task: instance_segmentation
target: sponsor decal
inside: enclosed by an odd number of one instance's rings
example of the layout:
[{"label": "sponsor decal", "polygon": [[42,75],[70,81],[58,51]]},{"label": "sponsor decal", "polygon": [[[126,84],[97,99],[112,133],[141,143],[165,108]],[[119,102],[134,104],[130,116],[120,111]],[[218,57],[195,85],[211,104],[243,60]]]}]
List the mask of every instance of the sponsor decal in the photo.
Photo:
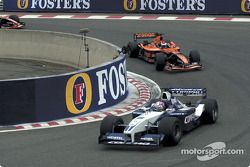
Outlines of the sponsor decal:
[{"label": "sponsor decal", "polygon": [[107,136],[107,139],[114,140],[124,140],[124,138],[120,136]]},{"label": "sponsor decal", "polygon": [[111,66],[111,68],[110,69],[106,69],[96,72],[96,74],[98,81],[98,87],[99,93],[98,91],[99,96],[98,105],[101,105],[106,103],[107,101],[106,96],[109,94],[113,100],[116,100],[121,96],[125,95],[127,87],[126,70],[126,61],[123,62],[125,63],[121,63],[118,65],[118,69],[116,66]]},{"label": "sponsor decal", "polygon": [[88,74],[86,73],[81,73],[73,76],[68,80],[66,87],[66,105],[69,112],[73,114],[79,114],[83,112],[85,112],[89,109],[92,102],[92,86],[90,78]]},{"label": "sponsor decal", "polygon": [[137,2],[136,0],[124,0],[124,9],[128,11],[132,11],[136,10]]},{"label": "sponsor decal", "polygon": [[206,6],[206,0],[141,0],[140,6],[140,10],[143,11],[149,10],[152,11],[204,11]]},{"label": "sponsor decal", "polygon": [[131,145],[129,144],[133,145],[131,144],[135,145],[139,145],[148,146],[152,144],[149,142],[133,142],[135,143],[130,142],[126,142],[126,143],[122,141],[110,141],[106,143],[111,144],[126,144]]},{"label": "sponsor decal", "polygon": [[155,140],[154,139],[150,137],[143,137],[139,139],[141,140],[150,142],[151,140],[151,142]]},{"label": "sponsor decal", "polygon": [[65,100],[68,111],[73,114],[80,114],[89,110],[95,109],[102,108],[102,106],[109,106],[113,104],[126,94],[127,90],[126,61],[124,61],[116,65],[113,65],[101,70],[95,71],[90,71],[87,73],[81,73],[74,75],[68,79],[66,86]]},{"label": "sponsor decal", "polygon": [[135,38],[153,38],[157,36],[157,34],[153,32],[150,32],[146,33],[138,33],[134,34]]},{"label": "sponsor decal", "polygon": [[196,118],[194,114],[192,114],[187,116],[186,116],[184,120],[184,123],[187,124],[195,120],[196,120]]},{"label": "sponsor decal", "polygon": [[57,9],[55,10],[62,9],[89,9],[90,7],[90,0],[31,0],[31,9]]},{"label": "sponsor decal", "polygon": [[[185,113],[169,113],[169,115],[185,115]],[[173,109],[169,110],[172,111],[172,110]]]},{"label": "sponsor decal", "polygon": [[241,8],[242,12],[246,13],[250,13],[250,0],[242,0],[241,3]]},{"label": "sponsor decal", "polygon": [[29,0],[17,0],[17,7],[20,9],[27,9],[29,4]]},{"label": "sponsor decal", "polygon": [[180,95],[195,96],[204,96],[206,93],[206,89],[190,89],[186,88],[186,89],[179,88],[175,88],[170,90],[172,93],[172,94],[176,95]]}]

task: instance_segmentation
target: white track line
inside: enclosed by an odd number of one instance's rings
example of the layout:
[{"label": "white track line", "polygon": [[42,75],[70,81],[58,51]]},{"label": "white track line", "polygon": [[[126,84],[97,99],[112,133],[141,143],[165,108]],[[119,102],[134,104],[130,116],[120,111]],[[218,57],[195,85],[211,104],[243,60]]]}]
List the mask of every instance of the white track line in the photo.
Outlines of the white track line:
[{"label": "white track line", "polygon": [[88,19],[105,19],[109,16],[103,15],[91,15],[93,16],[89,16]]},{"label": "white track line", "polygon": [[119,19],[126,20],[141,20],[139,19],[143,16],[124,16]]},{"label": "white track line", "polygon": [[73,17],[75,15],[58,15],[53,18],[60,19],[68,19]]}]

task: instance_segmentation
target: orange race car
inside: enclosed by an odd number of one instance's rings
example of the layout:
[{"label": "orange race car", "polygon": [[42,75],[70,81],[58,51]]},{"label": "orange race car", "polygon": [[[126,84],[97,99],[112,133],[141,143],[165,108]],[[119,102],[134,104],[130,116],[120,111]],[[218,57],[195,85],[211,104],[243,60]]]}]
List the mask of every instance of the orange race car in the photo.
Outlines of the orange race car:
[{"label": "orange race car", "polygon": [[[138,33],[134,34],[134,40],[133,42],[129,42],[127,45],[122,48],[122,52],[126,53],[127,54],[132,58],[138,57],[141,58],[150,63],[155,63],[156,69],[158,71],[164,71],[162,70],[171,71],[185,71],[198,70],[202,69],[202,66],[200,62],[200,55],[198,51],[194,50],[190,51],[189,57],[180,52],[180,47],[176,46],[176,44],[172,41],[163,39],[163,35],[164,34],[148,32],[150,33]],[[153,40],[149,42],[148,40],[144,40],[142,43],[138,42],[138,39],[151,39],[149,38],[153,38]]]}]

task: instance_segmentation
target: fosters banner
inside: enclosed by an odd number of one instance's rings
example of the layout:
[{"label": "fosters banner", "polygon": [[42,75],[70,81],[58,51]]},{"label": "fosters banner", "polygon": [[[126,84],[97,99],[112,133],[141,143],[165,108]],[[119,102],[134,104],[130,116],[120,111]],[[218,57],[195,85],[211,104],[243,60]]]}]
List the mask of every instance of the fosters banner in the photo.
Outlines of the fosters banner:
[{"label": "fosters banner", "polygon": [[95,111],[117,104],[126,98],[128,93],[127,84],[126,62],[124,56],[121,56],[112,62],[103,65],[97,68],[93,68],[73,74],[68,74],[44,78],[23,80],[5,81],[0,82],[0,90],[1,94],[0,99],[1,103],[0,108],[0,125],[7,124],[15,124],[31,122],[40,122],[75,116]]},{"label": "fosters banner", "polygon": [[43,12],[55,11],[62,12],[98,12],[129,13],[181,13],[186,14],[190,13],[199,14],[250,14],[250,0],[186,0],[4,0],[4,7],[5,11],[36,11]]},{"label": "fosters banner", "polygon": [[42,121],[61,118],[83,114],[91,112],[105,108],[116,104],[120,102],[126,98],[128,93],[127,84],[128,86],[127,79],[126,64],[125,57],[119,57],[114,63],[105,65],[101,67],[86,71],[81,72],[68,76],[62,76],[49,78],[45,78],[41,79],[35,81],[36,91],[35,95],[36,103],[36,116],[38,121]]}]

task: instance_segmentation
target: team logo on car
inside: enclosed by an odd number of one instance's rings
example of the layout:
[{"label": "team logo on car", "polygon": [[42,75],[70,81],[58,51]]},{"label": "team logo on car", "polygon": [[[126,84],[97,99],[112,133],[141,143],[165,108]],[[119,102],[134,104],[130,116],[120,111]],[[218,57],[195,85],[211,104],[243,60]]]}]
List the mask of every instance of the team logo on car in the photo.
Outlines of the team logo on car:
[{"label": "team logo on car", "polygon": [[20,9],[27,9],[29,4],[29,1],[27,0],[17,0],[17,7]]},{"label": "team logo on car", "polygon": [[241,10],[246,13],[250,13],[250,0],[242,0],[241,5]]},{"label": "team logo on car", "polygon": [[124,9],[128,11],[132,11],[136,10],[136,0],[124,0]]},{"label": "team logo on car", "polygon": [[90,108],[92,101],[92,86],[90,78],[88,74],[86,73],[82,73],[72,76],[68,81],[66,87],[66,105],[69,112],[73,114],[79,114],[85,112]]}]

